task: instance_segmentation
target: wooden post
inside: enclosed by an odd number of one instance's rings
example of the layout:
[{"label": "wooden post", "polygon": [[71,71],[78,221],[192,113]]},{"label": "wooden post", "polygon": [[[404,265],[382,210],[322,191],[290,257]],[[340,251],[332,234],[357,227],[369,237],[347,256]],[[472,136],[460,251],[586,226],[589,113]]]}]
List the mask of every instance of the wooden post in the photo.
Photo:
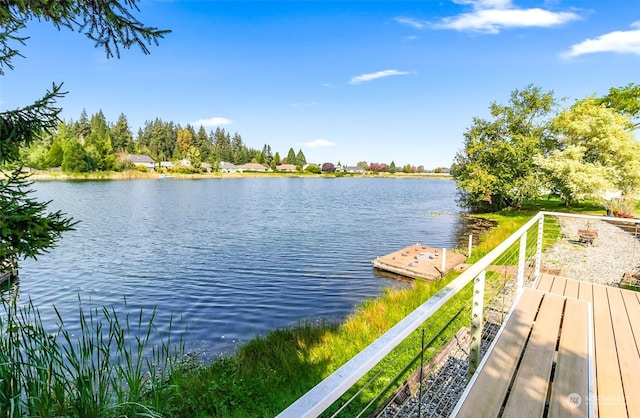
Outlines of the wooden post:
[{"label": "wooden post", "polygon": [[468,253],[467,257],[471,257],[472,251],[472,234],[469,234],[468,247]]},{"label": "wooden post", "polygon": [[520,238],[519,257],[518,269],[517,282],[517,291],[519,291],[523,288],[524,284],[524,275],[526,256],[527,232],[526,230]]},{"label": "wooden post", "polygon": [[480,351],[483,323],[484,285],[486,272],[483,270],[474,280],[474,285],[472,301],[471,324],[471,337],[469,363],[469,377],[471,377],[475,372],[480,362]]}]

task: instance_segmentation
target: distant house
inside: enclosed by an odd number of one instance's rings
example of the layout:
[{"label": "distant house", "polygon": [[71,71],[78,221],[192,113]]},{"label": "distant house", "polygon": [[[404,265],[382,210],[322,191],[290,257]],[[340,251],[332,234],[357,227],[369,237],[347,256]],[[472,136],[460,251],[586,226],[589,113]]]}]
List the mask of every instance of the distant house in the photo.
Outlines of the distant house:
[{"label": "distant house", "polygon": [[241,172],[246,171],[253,171],[266,172],[271,170],[265,166],[261,164],[255,163],[247,163],[237,167],[237,170]]},{"label": "distant house", "polygon": [[202,168],[207,172],[211,172],[211,168],[212,168],[211,164],[210,164],[206,162],[202,162],[201,165]]},{"label": "distant house", "polygon": [[347,166],[343,169],[348,173],[358,174],[362,174],[366,171],[361,167],[357,166]]},{"label": "distant house", "polygon": [[179,164],[186,167],[191,167],[192,165],[190,161],[191,160],[186,159],[182,159],[178,161]]},{"label": "distant house", "polygon": [[127,157],[135,166],[140,167],[144,167],[150,170],[154,170],[155,166],[155,162],[152,158],[147,155],[132,154],[128,154]]},{"label": "distant house", "polygon": [[297,171],[296,166],[292,164],[279,164],[281,165],[276,165],[276,170],[279,171],[283,171],[292,172]]},{"label": "distant house", "polygon": [[231,163],[223,161],[222,160],[219,164],[219,171],[222,172],[233,173],[239,171],[237,166]]},{"label": "distant house", "polygon": [[164,169],[171,170],[173,167],[174,166],[172,162],[166,161],[161,161],[160,163],[160,167]]}]

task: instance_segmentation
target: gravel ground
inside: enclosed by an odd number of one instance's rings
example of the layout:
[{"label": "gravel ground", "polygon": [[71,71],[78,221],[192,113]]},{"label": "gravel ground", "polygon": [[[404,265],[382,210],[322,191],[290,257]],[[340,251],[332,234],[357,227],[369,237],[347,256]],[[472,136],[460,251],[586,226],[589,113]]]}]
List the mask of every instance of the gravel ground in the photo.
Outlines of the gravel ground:
[{"label": "gravel ground", "polygon": [[[634,238],[632,234],[624,231],[619,227],[604,221],[591,221],[588,226],[586,219],[566,217],[560,217],[559,221],[562,233],[564,238],[544,253],[542,258],[543,266],[560,269],[562,275],[570,278],[608,285],[617,286],[626,272],[637,272],[640,268],[640,241]],[[598,234],[592,245],[579,243],[578,230],[586,228],[596,230]]]},{"label": "gravel ground", "polygon": [[[608,285],[617,286],[626,272],[640,273],[640,241],[637,237],[640,227],[630,233],[605,221],[591,221],[588,225],[586,219],[567,217],[560,217],[559,222],[563,238],[546,250],[542,257],[542,264],[545,269],[558,270],[562,276]],[[467,384],[468,354],[464,347],[468,347],[468,335],[456,342],[457,349],[451,350],[425,379],[425,392],[420,403],[417,396],[411,397],[401,405],[392,403],[377,416],[386,417],[447,417],[450,413]],[[598,235],[591,245],[579,241],[578,229],[589,229],[596,230]],[[499,321],[493,321],[492,315],[487,315],[489,322],[485,326],[489,334],[493,334],[499,326]],[[513,283],[509,283],[502,292],[508,297],[513,296]],[[490,343],[492,335],[483,336],[482,352]]]}]

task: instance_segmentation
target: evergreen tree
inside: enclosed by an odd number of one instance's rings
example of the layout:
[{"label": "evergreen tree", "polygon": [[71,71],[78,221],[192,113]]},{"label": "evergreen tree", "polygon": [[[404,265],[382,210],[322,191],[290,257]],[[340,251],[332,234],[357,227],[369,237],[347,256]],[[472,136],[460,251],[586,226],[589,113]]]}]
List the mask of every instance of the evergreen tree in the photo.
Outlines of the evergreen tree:
[{"label": "evergreen tree", "polygon": [[397,172],[397,169],[394,161],[393,160],[389,166],[389,172],[392,173],[392,174]]},{"label": "evergreen tree", "polygon": [[130,153],[134,151],[133,135],[128,124],[126,116],[122,113],[118,117],[117,123],[111,128],[111,137],[112,147],[115,152],[125,152]]},{"label": "evergreen tree", "polygon": [[89,121],[88,114],[84,108],[81,113],[80,118],[73,126],[73,133],[76,138],[81,142],[79,143],[84,143],[85,139],[90,135],[91,131],[91,125]]},{"label": "evergreen tree", "polygon": [[91,166],[89,156],[80,143],[76,140],[72,139],[65,145],[64,154],[61,166],[63,171],[68,172],[87,172],[91,170]]},{"label": "evergreen tree", "polygon": [[306,158],[301,149],[300,149],[297,154],[296,157],[296,161],[297,165],[303,166],[307,164]]},{"label": "evergreen tree", "polygon": [[293,148],[290,148],[286,159],[286,163],[296,165],[297,163],[295,151],[294,152]]}]

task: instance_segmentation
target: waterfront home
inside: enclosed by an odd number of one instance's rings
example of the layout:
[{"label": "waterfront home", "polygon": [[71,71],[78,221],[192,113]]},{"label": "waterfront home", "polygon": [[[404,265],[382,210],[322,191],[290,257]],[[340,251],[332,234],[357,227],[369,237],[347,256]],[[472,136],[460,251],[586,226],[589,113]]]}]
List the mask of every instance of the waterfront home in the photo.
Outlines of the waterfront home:
[{"label": "waterfront home", "polygon": [[147,155],[132,154],[128,154],[127,157],[136,167],[144,167],[149,170],[154,170],[155,166],[155,162],[152,158]]},{"label": "waterfront home", "polygon": [[237,167],[237,170],[241,172],[246,171],[253,171],[266,172],[271,170],[265,166],[261,164],[255,163],[247,163]]},{"label": "waterfront home", "polygon": [[344,169],[347,173],[358,174],[364,174],[365,172],[365,171],[362,167],[356,166],[348,166],[344,167]]},{"label": "waterfront home", "polygon": [[172,162],[166,161],[161,161],[160,163],[160,167],[163,169],[171,170],[174,166]]},{"label": "waterfront home", "polygon": [[238,171],[238,167],[235,165],[231,163],[223,161],[222,160],[219,164],[219,170],[220,172],[224,172],[233,173]]},{"label": "waterfront home", "polygon": [[278,171],[282,171],[293,172],[297,171],[296,166],[292,164],[279,164],[281,165],[276,165],[276,170]]}]

